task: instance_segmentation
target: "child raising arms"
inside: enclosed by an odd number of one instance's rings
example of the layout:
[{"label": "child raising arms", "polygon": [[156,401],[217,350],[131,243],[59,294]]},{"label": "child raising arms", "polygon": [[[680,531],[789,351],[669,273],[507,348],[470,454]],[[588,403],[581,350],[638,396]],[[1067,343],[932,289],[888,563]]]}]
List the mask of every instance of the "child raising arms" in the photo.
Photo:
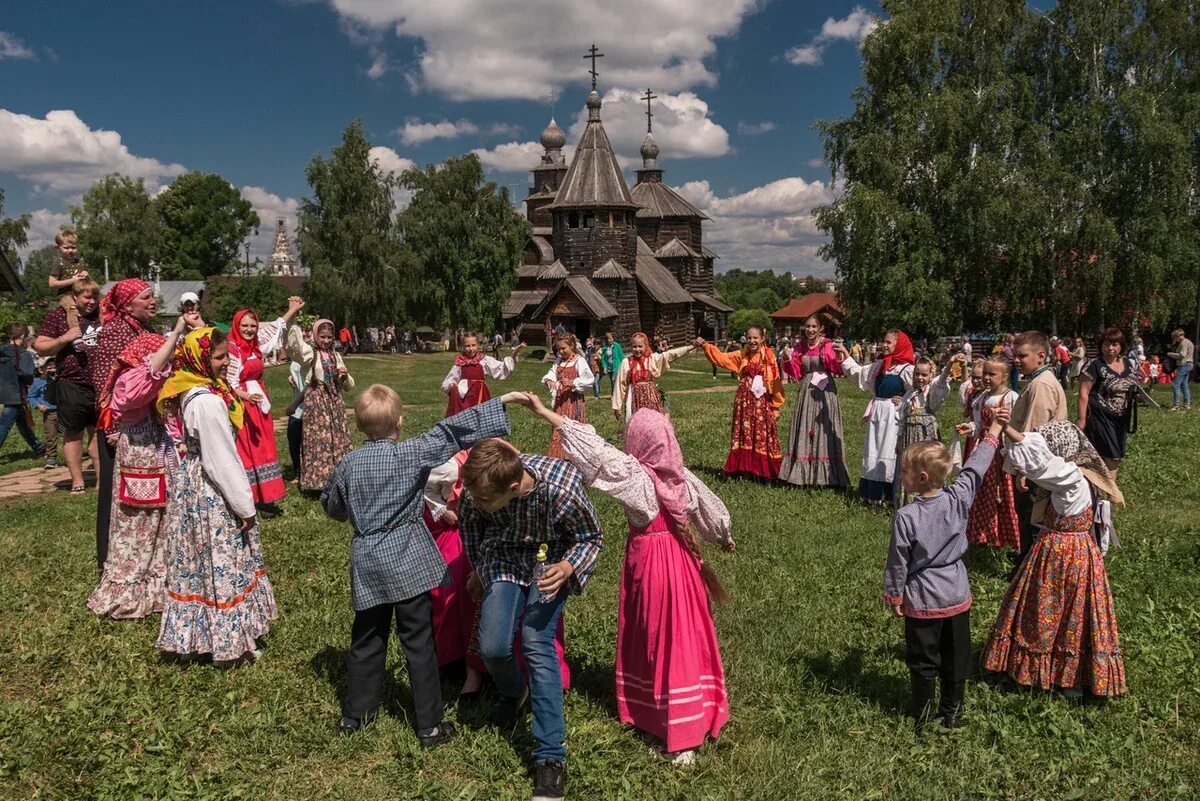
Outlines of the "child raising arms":
[{"label": "child raising arms", "polygon": [[[1012,476],[1003,471],[1003,454],[997,453],[987,470],[977,498],[971,509],[968,523],[967,536],[970,543],[1019,549],[1019,526],[1016,510]],[[990,356],[983,363],[984,378],[981,384],[987,388],[974,399],[971,410],[972,421],[958,425],[955,431],[977,443],[982,437],[982,432],[991,425],[999,408],[1011,409],[1019,397],[1007,385],[1009,368],[1007,361],[1000,356]]]}]

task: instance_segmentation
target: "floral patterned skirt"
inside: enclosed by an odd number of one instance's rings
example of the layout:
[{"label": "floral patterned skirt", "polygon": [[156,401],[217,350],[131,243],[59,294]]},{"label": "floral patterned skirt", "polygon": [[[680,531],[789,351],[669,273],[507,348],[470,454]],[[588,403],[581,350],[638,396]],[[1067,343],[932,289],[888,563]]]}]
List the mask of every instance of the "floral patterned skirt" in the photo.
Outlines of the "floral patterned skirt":
[{"label": "floral patterned skirt", "polygon": [[781,446],[768,395],[756,398],[750,388],[750,382],[744,378],[739,384],[735,398],[730,451],[723,469],[727,475],[773,480],[778,477],[782,459]]},{"label": "floral patterned skirt", "polygon": [[655,382],[650,379],[633,384],[630,389],[631,399],[630,416],[641,408],[648,408],[665,414],[667,412],[663,394]]},{"label": "floral patterned skirt", "polygon": [[237,659],[257,648],[256,639],[265,635],[277,612],[272,586],[266,573],[257,525],[247,533],[240,532],[240,520],[232,513],[222,495],[206,478],[199,457],[192,454],[176,473],[176,485],[171,499],[166,545],[167,565],[166,600],[156,647],[179,654],[211,654],[214,661]]},{"label": "floral patterned skirt", "polygon": [[114,489],[111,506],[109,548],[100,583],[88,598],[88,607],[97,615],[117,619],[142,618],[162,611],[164,597],[166,508],[137,508],[121,503],[116,488],[120,486],[122,466],[145,469],[166,467],[168,496],[171,490],[175,462],[174,451],[166,428],[152,415],[132,426],[121,426],[114,461]]},{"label": "floral patterned skirt", "polygon": [[[576,392],[571,392],[557,398],[553,410],[562,417],[582,423],[586,422],[586,416],[584,394]],[[565,454],[557,428],[553,433],[547,455],[553,458],[565,458]]]},{"label": "floral patterned skirt", "polygon": [[1118,641],[1118,627],[1102,555],[1090,532],[1092,517],[1090,509],[1077,516],[1059,517],[1048,509],[1046,526],[1022,563],[1003,600],[1001,610],[984,649],[982,660],[985,670],[1008,673],[1018,684],[1049,690],[1056,687],[1089,691],[1096,696],[1114,696],[1127,692],[1124,664]]},{"label": "floral patterned skirt", "polygon": [[346,418],[346,406],[340,391],[332,391],[321,385],[308,387],[304,394],[304,420],[302,446],[302,463],[304,467],[300,488],[307,491],[322,491],[331,478],[337,465],[351,450],[350,434]]}]

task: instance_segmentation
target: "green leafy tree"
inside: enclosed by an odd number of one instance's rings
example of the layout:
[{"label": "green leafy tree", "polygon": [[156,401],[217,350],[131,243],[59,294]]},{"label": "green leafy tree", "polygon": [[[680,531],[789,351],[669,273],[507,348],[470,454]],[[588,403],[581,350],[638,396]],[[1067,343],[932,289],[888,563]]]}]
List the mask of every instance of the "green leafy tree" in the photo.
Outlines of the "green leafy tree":
[{"label": "green leafy tree", "polygon": [[224,275],[211,278],[205,282],[205,289],[203,313],[207,320],[230,323],[236,311],[245,308],[253,309],[261,319],[273,319],[287,310],[288,289],[266,275],[252,275],[247,277]]},{"label": "green leafy tree", "polygon": [[333,149],[329,158],[314,157],[305,170],[313,195],[301,203],[297,238],[300,258],[311,272],[306,285],[306,300],[324,316],[350,325],[386,325],[404,320],[406,298],[414,285],[414,265],[399,245],[395,231],[392,193],[397,181],[369,157],[371,144],[365,137],[361,122],[355,121],[345,129],[341,144]]},{"label": "green leafy tree", "polygon": [[47,301],[56,299],[57,291],[48,285],[48,279],[51,271],[57,262],[59,254],[57,248],[53,245],[47,245],[28,254],[23,263],[22,279],[25,289],[22,298],[28,302]]},{"label": "green leafy tree", "polygon": [[760,308],[774,311],[781,307],[788,299],[808,293],[812,289],[807,285],[802,285],[795,280],[790,272],[778,275],[771,270],[751,271],[734,268],[715,277],[717,291],[727,303],[735,308]]},{"label": "green leafy tree", "polygon": [[114,174],[100,178],[83,197],[80,205],[70,207],[72,222],[79,236],[80,248],[84,261],[101,277],[106,259],[113,278],[148,276],[150,262],[160,257],[163,238],[162,227],[143,180]]},{"label": "green leafy tree", "polygon": [[466,329],[489,330],[500,322],[503,306],[513,286],[522,251],[530,230],[528,222],[512,208],[507,189],[485,180],[479,158],[471,153],[425,169],[413,168],[404,172],[399,183],[414,193],[411,203],[399,215],[398,224],[404,246],[411,253],[420,277],[414,285],[418,290],[409,297],[413,320],[438,328],[445,325]]},{"label": "green leafy tree", "polygon": [[0,248],[8,257],[10,262],[15,266],[16,262],[16,249],[25,246],[27,242],[27,232],[29,225],[29,214],[24,214],[14,218],[5,218],[3,214],[5,193],[0,187]]},{"label": "green leafy tree", "polygon": [[258,230],[259,220],[251,204],[226,180],[215,173],[191,172],[179,177],[154,200],[153,204],[163,228],[162,279],[199,279],[221,274],[236,257],[243,241]]},{"label": "green leafy tree", "polygon": [[760,326],[769,337],[774,331],[774,326],[769,312],[762,309],[739,309],[731,314],[729,319],[728,334],[731,339],[740,338],[750,326]]}]

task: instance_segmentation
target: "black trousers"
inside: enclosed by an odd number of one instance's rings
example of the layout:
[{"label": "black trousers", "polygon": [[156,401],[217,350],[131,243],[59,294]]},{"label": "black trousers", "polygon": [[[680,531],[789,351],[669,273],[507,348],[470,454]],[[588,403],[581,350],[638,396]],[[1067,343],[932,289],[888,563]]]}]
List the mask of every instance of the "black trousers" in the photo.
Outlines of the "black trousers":
[{"label": "black trousers", "polygon": [[352,641],[347,657],[347,686],[342,716],[364,721],[375,716],[380,704],[386,667],[387,649],[393,613],[397,632],[406,659],[417,730],[428,730],[442,723],[444,711],[437,657],[433,639],[431,598],[428,592],[394,604],[385,604],[356,612],[352,629]]},{"label": "black trousers", "polygon": [[99,461],[97,479],[96,551],[98,567],[102,572],[107,558],[113,489],[115,454],[115,446],[110,445],[102,432],[96,431]]},{"label": "black trousers", "polygon": [[290,456],[294,470],[294,477],[298,482],[302,476],[302,465],[301,460],[303,429],[303,420],[288,416],[286,433]]},{"label": "black trousers", "polygon": [[912,673],[922,678],[929,679],[940,677],[945,681],[966,681],[969,669],[971,648],[969,610],[952,617],[931,619],[905,617],[906,663]]},{"label": "black trousers", "polygon": [[1034,502],[1031,484],[1026,492],[1014,492],[1015,500],[1015,509],[1018,520],[1020,549],[1018,557],[1022,560],[1031,548],[1038,532],[1038,527],[1032,523]]}]

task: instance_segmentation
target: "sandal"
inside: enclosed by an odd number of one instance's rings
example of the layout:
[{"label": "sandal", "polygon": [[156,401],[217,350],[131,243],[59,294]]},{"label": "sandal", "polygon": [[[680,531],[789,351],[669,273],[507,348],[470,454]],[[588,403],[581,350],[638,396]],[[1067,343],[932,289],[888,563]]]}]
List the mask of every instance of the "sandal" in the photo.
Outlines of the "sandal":
[{"label": "sandal", "polygon": [[71,495],[84,495],[86,492],[86,486],[82,485],[71,487],[70,492]]}]

